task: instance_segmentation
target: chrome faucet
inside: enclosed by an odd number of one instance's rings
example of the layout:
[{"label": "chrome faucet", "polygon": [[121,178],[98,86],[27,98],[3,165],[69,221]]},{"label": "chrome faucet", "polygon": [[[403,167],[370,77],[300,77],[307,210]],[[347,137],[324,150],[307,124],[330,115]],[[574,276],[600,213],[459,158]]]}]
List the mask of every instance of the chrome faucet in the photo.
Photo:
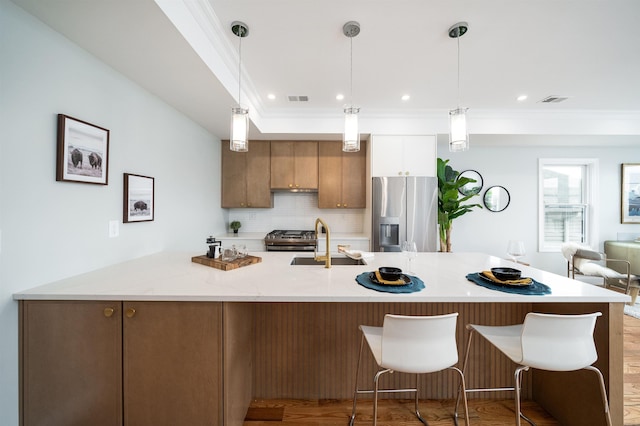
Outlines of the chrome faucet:
[{"label": "chrome faucet", "polygon": [[314,259],[317,261],[325,261],[325,268],[331,268],[330,245],[330,231],[328,226],[321,218],[317,218],[315,222],[315,233],[316,241],[318,240],[319,230],[319,225],[324,226],[326,234],[326,254],[323,256],[319,256],[317,252],[317,242],[314,251]]}]

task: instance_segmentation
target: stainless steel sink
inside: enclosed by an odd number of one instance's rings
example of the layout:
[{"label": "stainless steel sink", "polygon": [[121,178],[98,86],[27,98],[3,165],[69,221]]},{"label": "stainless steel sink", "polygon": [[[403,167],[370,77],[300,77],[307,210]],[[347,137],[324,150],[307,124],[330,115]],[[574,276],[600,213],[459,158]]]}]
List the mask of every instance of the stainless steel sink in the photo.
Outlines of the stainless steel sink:
[{"label": "stainless steel sink", "polygon": [[[339,256],[337,257],[331,257],[331,265],[337,265],[335,266],[346,265],[367,265],[362,259],[352,259],[348,257]],[[312,257],[294,257],[290,264],[293,265],[325,265],[325,261],[317,261]]]}]

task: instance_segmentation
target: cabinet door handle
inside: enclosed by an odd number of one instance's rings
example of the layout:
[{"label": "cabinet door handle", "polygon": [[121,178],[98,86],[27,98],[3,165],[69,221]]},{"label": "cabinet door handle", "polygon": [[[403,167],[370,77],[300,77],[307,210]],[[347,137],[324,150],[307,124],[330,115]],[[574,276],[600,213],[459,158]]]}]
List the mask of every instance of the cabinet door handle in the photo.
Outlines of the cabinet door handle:
[{"label": "cabinet door handle", "polygon": [[337,207],[341,207],[341,204],[339,203],[336,204]]},{"label": "cabinet door handle", "polygon": [[108,307],[103,310],[104,316],[108,318],[112,316],[114,314],[115,310],[114,308]]},{"label": "cabinet door handle", "polygon": [[251,207],[251,203],[247,203],[247,207]]},{"label": "cabinet door handle", "polygon": [[129,318],[131,318],[135,316],[136,312],[137,311],[133,308],[128,308],[126,311],[125,315]]},{"label": "cabinet door handle", "polygon": [[402,171],[399,171],[398,174],[400,177],[402,175]]},{"label": "cabinet door handle", "polygon": [[405,174],[406,175],[408,176],[409,175],[409,171],[406,171]]},{"label": "cabinet door handle", "polygon": [[343,208],[347,208],[347,204],[345,204],[347,203],[343,204]]},{"label": "cabinet door handle", "polygon": [[240,205],[242,207],[244,207],[244,203],[241,202]]},{"label": "cabinet door handle", "polygon": [[288,185],[290,189],[291,188],[293,187],[293,184],[290,184]]},{"label": "cabinet door handle", "polygon": [[300,188],[298,187],[301,185],[297,184],[295,186],[296,188]]}]

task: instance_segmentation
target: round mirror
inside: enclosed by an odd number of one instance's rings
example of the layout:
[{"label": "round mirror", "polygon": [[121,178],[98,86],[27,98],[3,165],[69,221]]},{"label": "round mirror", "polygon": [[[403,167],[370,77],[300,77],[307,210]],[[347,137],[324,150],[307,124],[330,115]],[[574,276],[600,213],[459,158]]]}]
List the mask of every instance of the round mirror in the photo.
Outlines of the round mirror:
[{"label": "round mirror", "polygon": [[494,212],[498,212],[502,211],[506,209],[510,202],[510,195],[506,188],[499,186],[492,186],[487,189],[484,195],[484,199],[483,199],[485,207],[490,211]]},{"label": "round mirror", "polygon": [[463,196],[479,194],[482,189],[483,185],[483,181],[482,177],[478,171],[472,170],[465,170],[459,174],[457,180],[458,180],[464,177],[465,178],[473,179],[476,182],[470,182],[459,188],[459,191]]}]

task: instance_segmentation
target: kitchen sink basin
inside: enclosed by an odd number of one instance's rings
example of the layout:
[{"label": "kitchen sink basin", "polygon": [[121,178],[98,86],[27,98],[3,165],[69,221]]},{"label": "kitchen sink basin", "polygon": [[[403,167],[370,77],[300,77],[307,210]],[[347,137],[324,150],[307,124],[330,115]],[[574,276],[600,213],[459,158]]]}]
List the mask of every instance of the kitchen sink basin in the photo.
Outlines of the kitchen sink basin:
[{"label": "kitchen sink basin", "polygon": [[[348,257],[339,256],[337,257],[331,257],[331,265],[339,266],[344,265],[367,265],[362,259],[352,259]],[[325,265],[325,261],[317,261],[312,257],[294,257],[290,264],[293,265]]]}]

